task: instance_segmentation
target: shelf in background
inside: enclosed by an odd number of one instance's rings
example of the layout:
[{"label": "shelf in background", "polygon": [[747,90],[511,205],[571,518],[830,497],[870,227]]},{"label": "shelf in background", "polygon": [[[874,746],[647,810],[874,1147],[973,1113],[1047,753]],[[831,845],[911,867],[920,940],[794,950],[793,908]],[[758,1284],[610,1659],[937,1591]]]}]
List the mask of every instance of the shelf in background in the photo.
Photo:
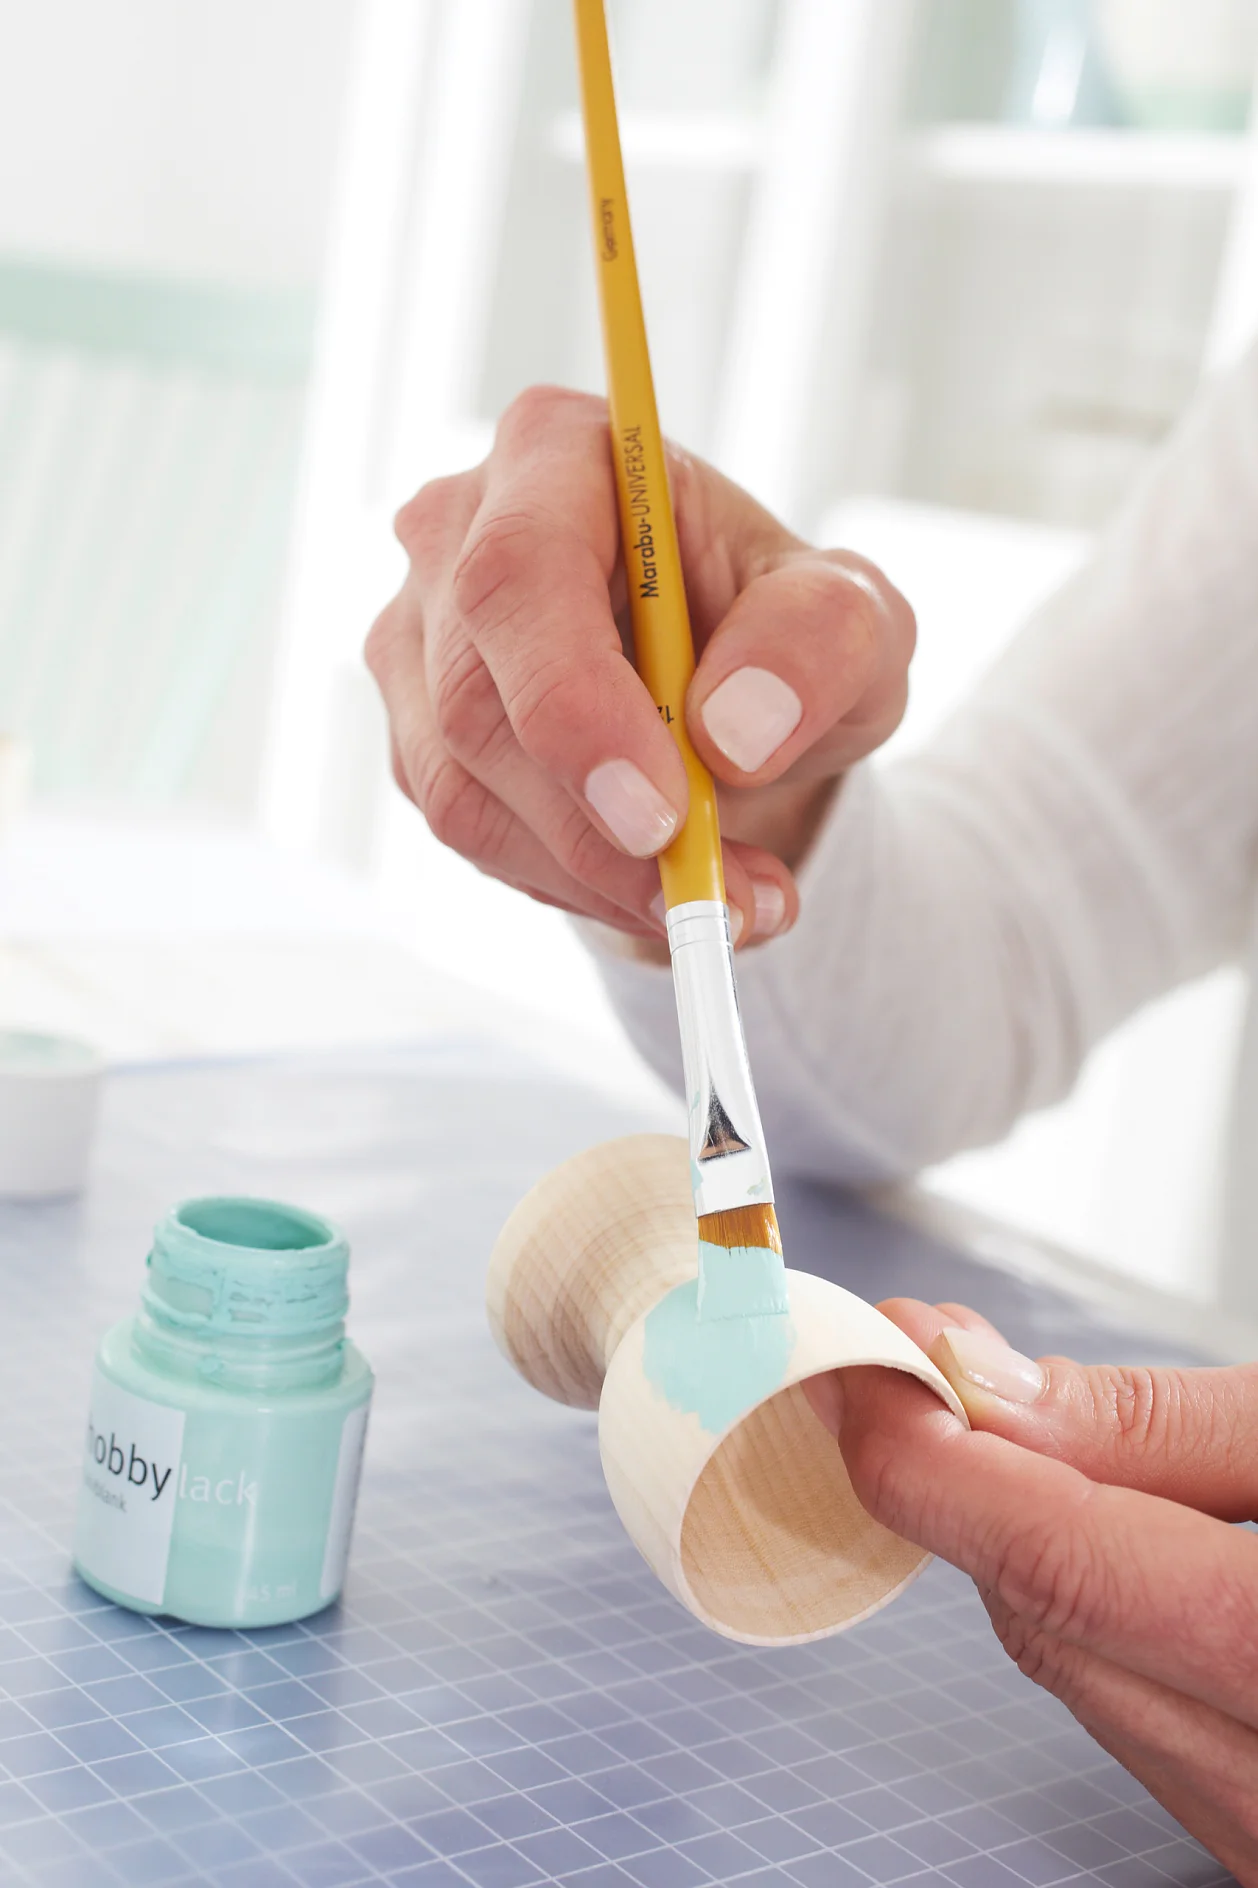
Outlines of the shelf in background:
[{"label": "shelf in background", "polygon": [[1240,184],[1251,159],[1251,140],[1241,135],[1148,132],[1116,129],[1045,131],[1004,125],[970,123],[941,126],[915,135],[906,145],[909,172],[931,180],[1095,187],[1228,191]]},{"label": "shelf in background", "polygon": [[[1251,139],[1239,134],[1169,133],[1119,129],[1041,130],[1001,124],[955,123],[916,133],[905,140],[906,163],[911,173],[935,181],[1228,191],[1241,183],[1251,158]],[[754,169],[764,157],[766,124],[756,113],[630,112],[622,119],[622,144],[628,163],[727,172]],[[572,109],[554,117],[549,130],[548,147],[567,162],[582,162],[584,149],[580,112]]]},{"label": "shelf in background", "polygon": [[[622,150],[627,163],[727,172],[753,169],[761,159],[766,141],[763,119],[751,113],[698,113],[625,111],[621,119]],[[569,162],[582,162],[584,155],[584,139],[580,112],[572,109],[556,116],[551,126],[548,142],[553,152]]]}]

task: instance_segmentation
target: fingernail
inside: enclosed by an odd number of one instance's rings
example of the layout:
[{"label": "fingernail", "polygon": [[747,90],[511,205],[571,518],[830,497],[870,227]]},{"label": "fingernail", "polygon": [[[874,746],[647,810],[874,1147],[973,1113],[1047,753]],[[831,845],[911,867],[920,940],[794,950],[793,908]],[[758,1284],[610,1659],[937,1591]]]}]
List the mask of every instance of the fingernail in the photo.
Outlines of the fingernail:
[{"label": "fingernail", "polygon": [[677,829],[680,817],[638,767],[626,759],[616,759],[601,764],[591,771],[584,784],[585,798],[625,851],[636,857],[651,857],[667,844]]},{"label": "fingernail", "polygon": [[757,772],[797,727],[804,709],[796,692],[776,674],[758,667],[745,667],[734,672],[713,691],[700,710],[704,727],[719,749],[743,772]]},{"label": "fingernail", "polygon": [[752,880],[755,910],[754,935],[759,938],[770,938],[783,927],[786,915],[786,895],[777,881],[762,881]]},{"label": "fingernail", "polygon": [[1027,1404],[1035,1402],[1044,1390],[1045,1376],[1037,1363],[984,1333],[951,1327],[943,1332],[936,1347],[940,1366],[960,1392],[966,1383],[1009,1402]]},{"label": "fingernail", "polygon": [[727,909],[730,932],[731,944],[736,944],[741,936],[744,928],[744,918],[741,909],[735,905],[729,905]]},{"label": "fingernail", "polygon": [[649,909],[651,915],[663,930],[667,930],[667,908],[664,894],[661,889],[650,902]]}]

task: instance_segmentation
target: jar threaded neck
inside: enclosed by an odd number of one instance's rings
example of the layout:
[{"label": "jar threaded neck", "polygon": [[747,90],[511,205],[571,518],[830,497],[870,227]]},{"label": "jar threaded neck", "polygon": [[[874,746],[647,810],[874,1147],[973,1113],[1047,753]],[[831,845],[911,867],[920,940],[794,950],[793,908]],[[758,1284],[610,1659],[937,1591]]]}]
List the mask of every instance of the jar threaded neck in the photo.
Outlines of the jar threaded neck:
[{"label": "jar threaded neck", "polygon": [[347,1307],[348,1244],[336,1228],[316,1215],[272,1201],[245,1197],[196,1199],[174,1208],[156,1227],[135,1328],[137,1345],[166,1368],[188,1375],[257,1388],[309,1386],[335,1375],[340,1367]]}]

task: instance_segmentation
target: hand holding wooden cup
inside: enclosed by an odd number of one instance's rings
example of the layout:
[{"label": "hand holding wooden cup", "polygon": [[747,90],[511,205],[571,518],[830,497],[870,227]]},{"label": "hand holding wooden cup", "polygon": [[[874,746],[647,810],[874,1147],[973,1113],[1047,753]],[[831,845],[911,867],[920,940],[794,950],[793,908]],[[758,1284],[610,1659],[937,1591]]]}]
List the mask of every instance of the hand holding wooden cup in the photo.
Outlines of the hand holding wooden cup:
[{"label": "hand holding wooden cup", "polygon": [[702,1622],[728,1638],[756,1645],[789,1645],[839,1632],[884,1606],[918,1574],[930,1556],[877,1523],[859,1503],[832,1437],[815,1416],[800,1385],[818,1373],[867,1364],[902,1371],[920,1379],[963,1421],[964,1409],[946,1379],[905,1333],[867,1303],[827,1280],[787,1270],[789,1312],[714,1320],[698,1316],[696,1235],[685,1142],[668,1136],[642,1135],[589,1149],[546,1176],[511,1214],[494,1248],[486,1291],[491,1326],[503,1354],[533,1386],[562,1403],[599,1410],[600,1453],[611,1497],[632,1539],[668,1589]]}]

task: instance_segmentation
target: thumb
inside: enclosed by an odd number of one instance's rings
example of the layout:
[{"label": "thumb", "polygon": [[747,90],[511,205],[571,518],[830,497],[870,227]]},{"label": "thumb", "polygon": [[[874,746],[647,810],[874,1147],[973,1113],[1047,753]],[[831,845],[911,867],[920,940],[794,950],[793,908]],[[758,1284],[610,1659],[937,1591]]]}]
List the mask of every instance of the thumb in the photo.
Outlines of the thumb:
[{"label": "thumb", "polygon": [[977,1322],[968,1328],[949,1322],[930,1346],[930,1355],[958,1392],[974,1428],[999,1435],[1035,1452],[1065,1461],[1093,1481],[1124,1486],[1157,1495],[1231,1522],[1258,1516],[1258,1365],[1193,1369],[1108,1365],[1085,1366],[1057,1356],[1034,1361],[1009,1348],[990,1328]]},{"label": "thumb", "polygon": [[687,725],[698,750],[717,778],[734,787],[759,787],[782,778],[816,781],[835,777],[886,739],[902,717],[915,632],[911,609],[880,572],[848,553],[790,550],[752,577],[706,642],[687,696]]}]

